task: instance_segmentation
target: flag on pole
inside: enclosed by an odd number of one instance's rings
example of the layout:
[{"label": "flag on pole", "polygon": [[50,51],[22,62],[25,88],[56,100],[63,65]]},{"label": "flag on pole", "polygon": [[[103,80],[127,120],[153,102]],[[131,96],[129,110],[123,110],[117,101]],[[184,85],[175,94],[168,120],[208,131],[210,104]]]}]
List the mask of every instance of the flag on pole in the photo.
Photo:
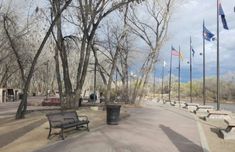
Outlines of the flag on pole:
[{"label": "flag on pole", "polygon": [[172,48],[171,53],[173,56],[179,56],[179,53],[172,45],[171,50]]},{"label": "flag on pole", "polygon": [[195,51],[192,47],[192,55],[194,58],[195,52]]},{"label": "flag on pole", "polygon": [[163,64],[164,68],[167,64],[164,59]]},{"label": "flag on pole", "polygon": [[214,36],[216,36],[212,33],[203,25],[203,35],[204,39],[208,40],[206,41],[212,41],[210,40],[214,41],[215,40]]},{"label": "flag on pole", "polygon": [[172,46],[171,49],[173,50],[171,52],[173,56],[180,56],[180,58],[182,61],[184,56],[182,52],[181,53],[178,51]]},{"label": "flag on pole", "polygon": [[180,58],[183,62],[184,56],[184,55],[182,51],[180,53]]},{"label": "flag on pole", "polygon": [[223,26],[223,28],[227,30],[229,29],[226,21],[224,12],[220,1],[219,2],[218,6],[219,4],[218,9],[220,17],[221,15],[221,19]]}]

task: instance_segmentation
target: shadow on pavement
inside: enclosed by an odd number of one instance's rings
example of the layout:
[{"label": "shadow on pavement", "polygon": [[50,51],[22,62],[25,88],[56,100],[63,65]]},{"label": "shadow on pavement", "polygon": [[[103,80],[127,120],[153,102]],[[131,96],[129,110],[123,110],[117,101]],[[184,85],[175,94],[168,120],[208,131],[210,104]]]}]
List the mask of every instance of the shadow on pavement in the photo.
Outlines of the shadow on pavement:
[{"label": "shadow on pavement", "polygon": [[28,125],[13,131],[11,131],[11,132],[0,135],[0,148],[7,145],[8,144],[12,142],[18,138],[22,136],[32,130],[45,122],[46,122],[46,119],[42,119],[40,120],[39,120]]},{"label": "shadow on pavement", "polygon": [[215,133],[217,136],[218,137],[222,139],[223,139],[223,135],[221,133],[219,128],[210,128],[211,132]]},{"label": "shadow on pavement", "polygon": [[159,126],[168,137],[171,141],[176,147],[180,152],[203,152],[203,151],[202,147],[201,147],[194,143],[190,140],[168,127],[163,125],[159,125]]}]

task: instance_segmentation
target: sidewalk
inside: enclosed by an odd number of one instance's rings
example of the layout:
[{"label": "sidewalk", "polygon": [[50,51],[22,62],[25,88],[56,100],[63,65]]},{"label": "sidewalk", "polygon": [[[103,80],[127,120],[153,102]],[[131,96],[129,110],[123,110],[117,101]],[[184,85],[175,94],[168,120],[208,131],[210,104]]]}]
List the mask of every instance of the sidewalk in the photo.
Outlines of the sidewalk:
[{"label": "sidewalk", "polygon": [[[62,152],[66,151],[75,152],[146,152],[154,152],[158,151],[167,152],[207,152],[209,149],[212,152],[233,152],[235,148],[235,141],[225,141],[218,136],[217,132],[220,127],[226,127],[220,122],[206,122],[197,118],[194,114],[188,112],[187,110],[160,103],[146,101],[148,102],[144,102],[143,107],[124,106],[127,108],[122,108],[122,115],[128,119],[122,119],[118,125],[111,126],[106,124],[106,115],[105,111],[94,111],[87,107],[79,110],[79,114],[88,116],[91,122],[91,132],[81,131],[70,131],[65,134],[66,138],[63,142],[58,136],[56,136],[50,140],[47,140],[48,128],[48,123],[43,112],[34,112],[27,115],[26,119],[15,121],[6,119],[5,123],[0,123],[0,152],[29,152],[37,150],[37,152]],[[129,112],[130,116],[127,118]]]},{"label": "sidewalk", "polygon": [[200,138],[196,122],[194,116],[185,111],[177,109],[176,108],[158,104],[150,104],[142,108],[130,108],[129,111],[131,116],[124,120],[125,121],[120,121],[119,125],[115,126],[110,126],[106,125],[100,128],[93,130],[89,133],[73,137],[66,140],[62,142],[55,143],[35,152],[63,152],[67,151],[74,152],[141,152],[154,152],[158,151],[167,152],[203,152],[203,149],[201,145]]},{"label": "sidewalk", "polygon": [[[0,106],[0,119],[10,117],[14,117],[15,114],[17,110],[18,106],[20,103],[20,102],[18,99],[17,101],[11,102],[1,103]],[[52,109],[60,109],[60,107],[52,106],[30,106],[36,104],[37,105],[41,103],[44,99],[46,97],[42,96],[37,96],[35,97],[29,97],[28,100],[28,104],[32,104],[27,106],[27,110],[28,112],[37,111],[45,111],[49,110],[48,111]]]}]

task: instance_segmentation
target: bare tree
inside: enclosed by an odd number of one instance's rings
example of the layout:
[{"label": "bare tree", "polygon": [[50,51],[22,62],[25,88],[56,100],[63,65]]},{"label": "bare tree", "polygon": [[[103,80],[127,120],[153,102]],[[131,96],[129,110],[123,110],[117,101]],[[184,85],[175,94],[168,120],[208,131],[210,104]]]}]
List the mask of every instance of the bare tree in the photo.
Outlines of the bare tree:
[{"label": "bare tree", "polygon": [[[28,92],[31,80],[32,79],[35,68],[36,65],[39,57],[50,35],[57,21],[60,17],[62,13],[68,6],[71,2],[73,0],[67,0],[64,5],[58,13],[57,11],[57,14],[54,19],[50,25],[49,29],[47,30],[46,34],[43,39],[33,58],[32,63],[32,64],[29,69],[27,76],[23,75],[25,76],[22,75],[22,79],[23,77],[25,78],[24,81],[23,93],[23,97],[19,105],[16,115],[16,119],[24,118],[25,113],[27,109],[27,100]],[[7,18],[8,17],[4,16],[5,20],[7,20]],[[17,58],[19,59],[18,56]],[[18,64],[19,66],[19,63]]]},{"label": "bare tree", "polygon": [[158,1],[152,0],[154,1],[146,1],[144,2],[145,6],[146,14],[150,16],[151,17],[147,20],[151,20],[153,22],[145,22],[138,16],[135,7],[128,16],[129,21],[128,24],[134,34],[140,38],[147,45],[149,49],[149,52],[140,70],[141,75],[136,84],[135,85],[134,93],[132,101],[135,101],[137,96],[138,92],[143,92],[143,89],[147,82],[149,74],[152,70],[153,66],[156,62],[158,58],[160,50],[166,40],[168,25],[171,15],[172,10],[172,6],[174,2],[173,0],[156,0]]},{"label": "bare tree", "polygon": [[[54,33],[53,32],[53,37],[56,43],[55,51],[55,55],[54,57],[55,61],[56,75],[59,92],[60,96],[60,100],[62,101],[62,106],[64,106],[65,105],[62,98],[62,82],[60,72],[60,68],[59,57],[60,57],[62,64],[63,75],[63,79],[65,90],[65,94],[66,98],[70,98],[71,95],[72,97],[72,84],[70,78],[68,62],[68,57],[67,52],[65,45],[65,39],[62,32],[62,16],[60,16],[56,23],[55,28],[56,26],[56,37]],[[51,14],[51,18],[57,17],[56,16],[61,9],[61,5],[63,4],[63,0],[50,0],[50,3],[52,7]]]},{"label": "bare tree", "polygon": [[85,80],[90,59],[90,55],[91,55],[93,41],[96,33],[96,31],[100,24],[103,19],[114,11],[124,6],[129,3],[134,2],[138,2],[140,1],[132,0],[121,0],[123,1],[117,0],[113,1],[105,0],[100,0],[96,1],[90,0],[77,0],[77,6],[73,7],[77,9],[77,21],[76,23],[73,19],[72,21],[74,25],[78,26],[81,35],[80,38],[81,43],[80,45],[80,49],[79,62],[77,70],[76,92],[76,96],[74,101],[78,101],[80,97],[81,93]]}]

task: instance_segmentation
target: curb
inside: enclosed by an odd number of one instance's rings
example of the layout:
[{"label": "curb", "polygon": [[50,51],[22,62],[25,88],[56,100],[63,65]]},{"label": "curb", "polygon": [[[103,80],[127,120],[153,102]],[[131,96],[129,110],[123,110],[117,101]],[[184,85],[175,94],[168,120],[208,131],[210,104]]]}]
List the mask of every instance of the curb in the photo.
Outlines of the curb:
[{"label": "curb", "polygon": [[204,131],[197,117],[194,115],[197,125],[200,137],[201,141],[201,145],[203,150],[203,152],[210,152],[209,146],[208,145],[207,140],[205,136]]}]

